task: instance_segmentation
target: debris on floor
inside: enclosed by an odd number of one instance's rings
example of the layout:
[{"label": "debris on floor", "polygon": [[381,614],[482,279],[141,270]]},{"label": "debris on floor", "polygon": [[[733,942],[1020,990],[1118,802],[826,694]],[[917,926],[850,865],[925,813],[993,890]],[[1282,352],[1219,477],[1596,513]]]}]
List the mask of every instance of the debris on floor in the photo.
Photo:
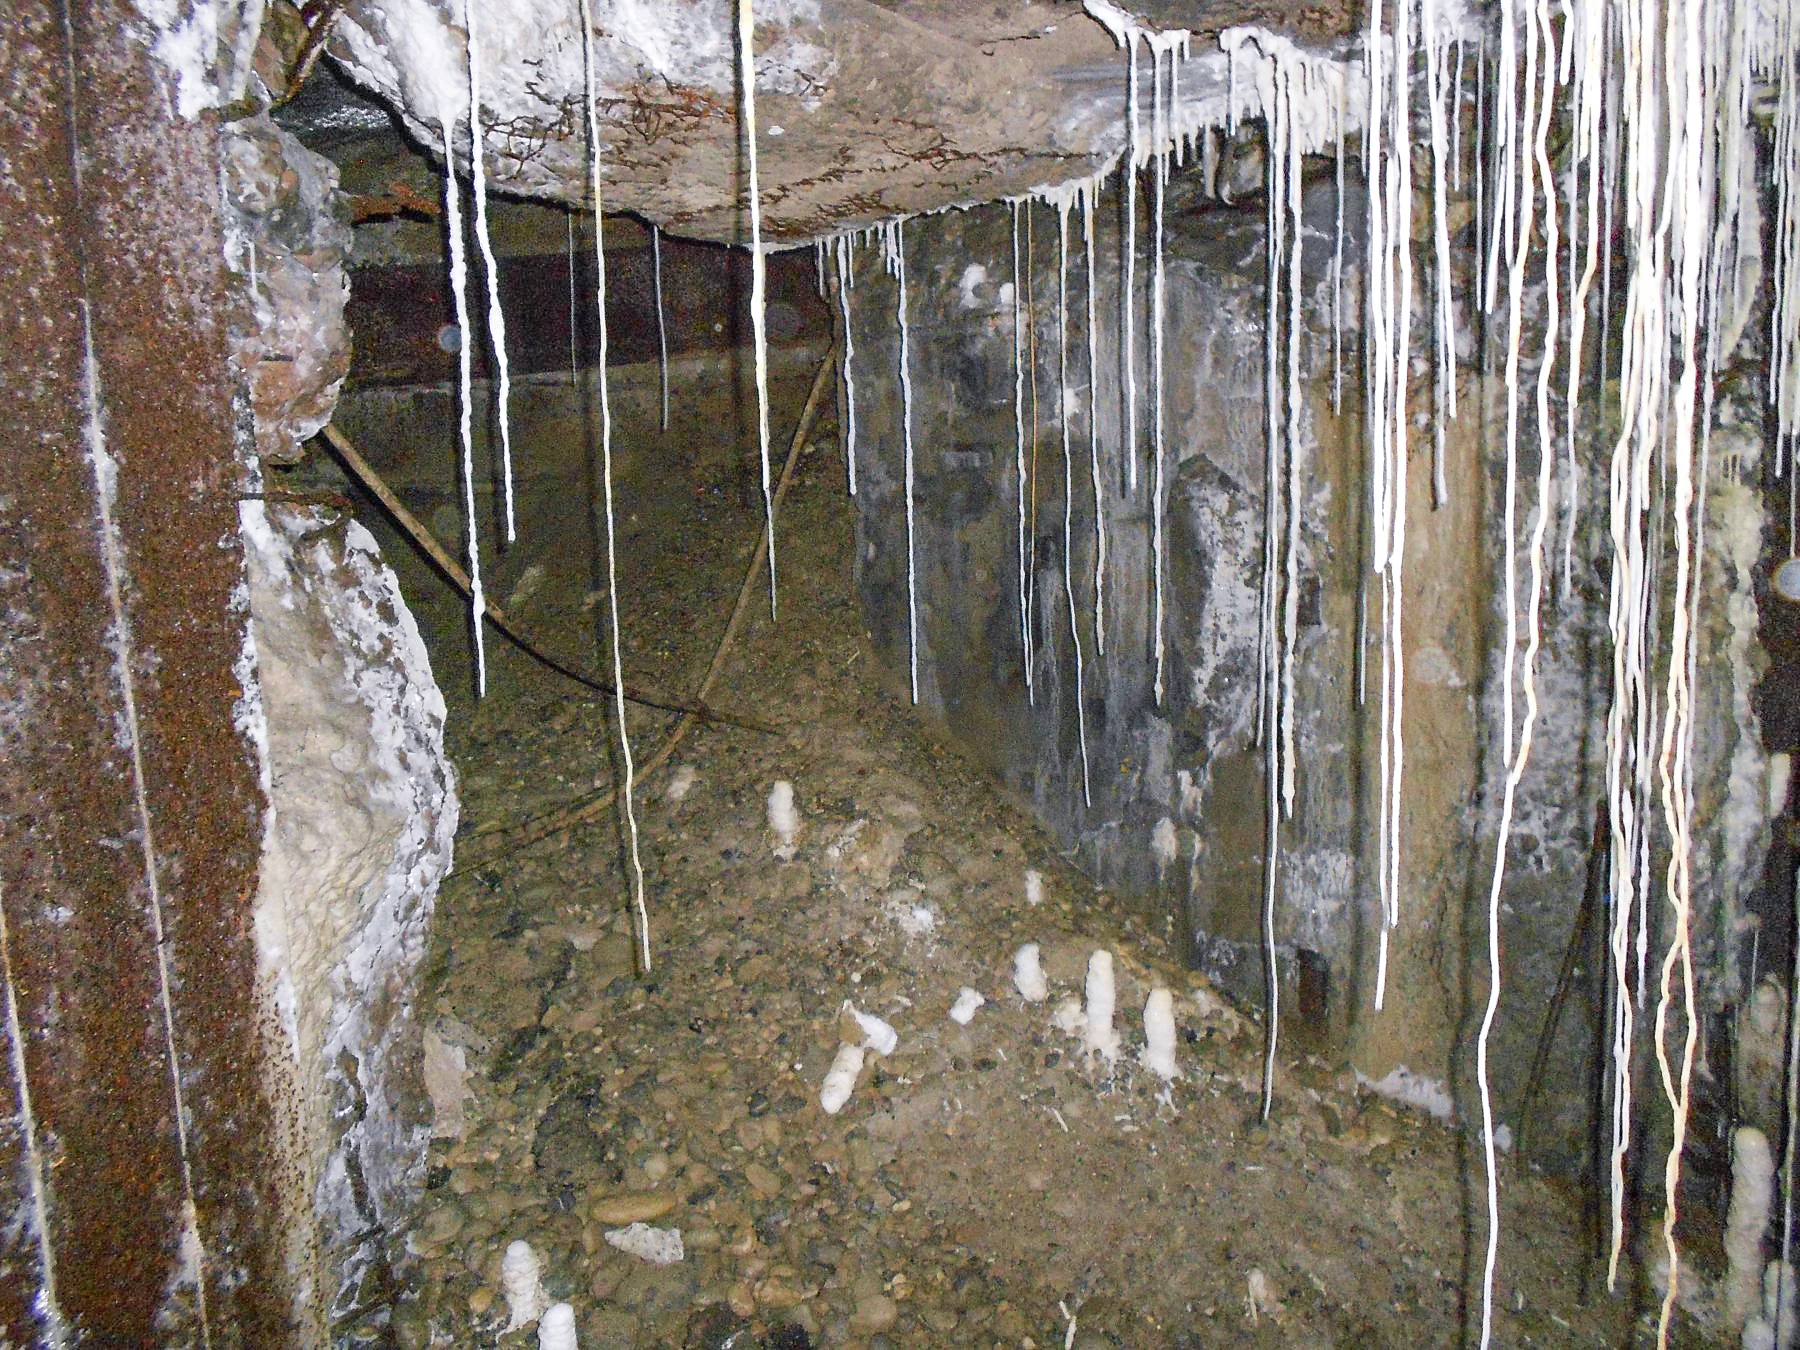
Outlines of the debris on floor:
[{"label": "debris on floor", "polygon": [[[1455,1345],[1470,1284],[1467,1161],[1454,1131],[1360,1089],[1350,1074],[1307,1058],[1282,1064],[1270,1123],[1259,1123],[1262,1038],[1252,1010],[1234,1008],[1138,916],[1087,881],[987,776],[946,749],[874,670],[848,589],[852,525],[829,459],[810,458],[783,518],[785,577],[778,627],[761,615],[737,644],[729,706],[787,728],[776,737],[728,726],[703,727],[638,795],[654,946],[652,972],[636,973],[618,834],[610,814],[507,852],[480,830],[610,786],[608,704],[502,668],[498,694],[456,719],[469,854],[443,890],[432,956],[429,1056],[440,1119],[424,1207],[398,1272],[409,1291],[393,1326],[401,1346],[525,1346],[537,1343],[519,1313],[567,1302],[582,1347],[1204,1346]],[[1632,1334],[1633,1304],[1583,1280],[1578,1212],[1565,1191],[1515,1165],[1506,1179],[1500,1345],[1622,1345]],[[672,688],[708,660],[723,619],[708,612],[750,549],[654,550],[653,540],[683,538],[645,502],[634,513],[627,662]],[[633,742],[652,748],[668,724],[640,711]],[[760,519],[746,512],[731,526],[748,541]],[[522,1244],[542,1284],[525,1289]],[[554,604],[551,574],[533,603]]]}]

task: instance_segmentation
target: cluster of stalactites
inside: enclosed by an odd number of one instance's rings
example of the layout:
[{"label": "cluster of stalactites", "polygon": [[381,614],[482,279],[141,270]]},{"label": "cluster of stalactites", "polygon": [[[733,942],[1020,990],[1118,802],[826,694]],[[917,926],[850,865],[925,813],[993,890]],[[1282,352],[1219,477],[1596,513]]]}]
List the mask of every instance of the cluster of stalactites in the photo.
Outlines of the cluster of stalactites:
[{"label": "cluster of stalactites", "polygon": [[[1084,681],[1084,630],[1105,659],[1107,481],[1150,496],[1155,699],[1165,701],[1165,210],[1169,173],[1194,158],[1213,191],[1224,138],[1248,118],[1264,122],[1268,153],[1267,445],[1258,727],[1270,782],[1263,942],[1273,976],[1281,828],[1295,811],[1297,574],[1304,530],[1301,370],[1302,156],[1335,151],[1339,216],[1330,269],[1334,411],[1342,399],[1344,143],[1358,135],[1364,184],[1363,405],[1370,471],[1357,663],[1371,619],[1380,629],[1377,1009],[1385,997],[1389,938],[1401,919],[1404,689],[1403,606],[1414,349],[1427,350],[1431,387],[1431,504],[1449,501],[1444,429],[1457,414],[1458,332],[1476,306],[1489,316],[1505,390],[1500,759],[1506,774],[1489,900],[1489,999],[1477,1041],[1490,1210],[1482,1337],[1488,1338],[1498,1206],[1486,1051],[1501,988],[1498,925],[1513,807],[1537,720],[1535,669],[1551,516],[1560,511],[1561,586],[1571,592],[1580,494],[1579,429],[1609,427],[1608,515],[1613,691],[1605,735],[1611,847],[1612,1091],[1614,1268],[1622,1239],[1624,1158],[1631,1131],[1631,1059],[1654,994],[1658,1072],[1676,1132],[1665,1170],[1671,1234],[1696,1042],[1691,937],[1692,734],[1713,381],[1752,312],[1762,231],[1756,198],[1763,180],[1775,183],[1769,390],[1776,411],[1776,471],[1790,473],[1800,421],[1800,7],[1795,0],[1568,0],[1499,5],[1486,25],[1435,0],[1372,7],[1359,53],[1328,56],[1259,29],[1232,29],[1199,55],[1187,30],[1153,30],[1107,0],[1084,1],[1125,55],[1124,117],[1116,156],[1091,177],[1034,191],[1013,202],[1013,325],[1021,658],[1028,692],[1049,653],[1037,651],[1037,315],[1029,283],[1033,206],[1054,209],[1058,227],[1057,408],[1064,473],[1062,570],[1077,691]],[[911,348],[902,222],[822,241],[837,274],[850,491],[856,491],[855,347],[850,338],[855,246],[877,242],[898,294],[911,689],[920,688]],[[465,10],[467,81],[439,112],[447,161],[467,123],[477,242],[487,276],[508,538],[514,533],[505,328],[487,227],[480,42]],[[1070,222],[1079,210],[1084,244],[1088,488],[1093,507],[1092,607],[1080,615],[1074,576],[1075,463],[1070,430]],[[462,341],[460,438],[478,680],[484,686],[483,597],[473,495],[472,346],[459,198],[453,173],[446,182],[452,280]],[[1117,370],[1098,370],[1095,203],[1109,183],[1124,199]],[[765,498],[769,485],[764,309],[753,90],[746,81],[744,117],[752,221],[759,430]],[[1458,315],[1449,194],[1462,191],[1465,159],[1474,178],[1474,295]],[[1652,894],[1668,903],[1670,942],[1656,971],[1648,958]],[[1766,172],[1750,125],[1762,90],[1775,96]],[[1416,252],[1429,261],[1425,327],[1415,335]],[[1430,193],[1414,189],[1414,139],[1429,136]],[[1137,280],[1140,192],[1148,198],[1148,283]],[[1277,983],[1272,978],[1264,1105],[1271,1104]],[[1536,440],[1535,491],[1520,482],[1520,438]],[[586,53],[589,141],[599,144],[591,51]],[[1096,410],[1104,400],[1119,407],[1117,436],[1108,445]],[[749,3],[739,0],[740,58],[751,61]],[[1415,248],[1414,203],[1430,201],[1425,247]],[[1077,694],[1085,795],[1089,785],[1084,700]],[[1523,351],[1526,306],[1534,306],[1534,350]],[[1661,878],[1650,873],[1653,851],[1671,858]],[[1462,133],[1472,93],[1473,146]]]},{"label": "cluster of stalactites", "polygon": [[[1482,1338],[1489,1336],[1497,1198],[1486,1052],[1501,985],[1498,926],[1514,803],[1529,762],[1538,709],[1535,671],[1544,588],[1557,570],[1565,597],[1574,589],[1582,430],[1611,426],[1608,491],[1614,691],[1605,736],[1612,839],[1614,1265],[1622,1224],[1624,1147],[1631,1133],[1631,1057],[1654,986],[1657,1028],[1686,1028],[1678,1056],[1654,1038],[1665,1098],[1678,1126],[1666,1169],[1671,1224],[1694,1053],[1689,869],[1695,641],[1713,379],[1752,311],[1760,236],[1755,141],[1748,132],[1757,89],[1775,89],[1770,178],[1776,186],[1770,395],[1776,407],[1778,471],[1787,467],[1800,426],[1800,304],[1793,299],[1800,256],[1800,29],[1792,0],[1758,11],[1722,0],[1581,0],[1500,6],[1486,23],[1430,0],[1373,8],[1360,53],[1348,61],[1306,52],[1275,34],[1235,28],[1199,58],[1187,31],[1151,29],[1106,0],[1085,0],[1126,56],[1125,116],[1118,156],[1091,179],[1032,192],[1013,202],[1020,643],[1028,689],[1042,653],[1033,652],[1036,563],[1025,390],[1036,376],[1028,286],[1020,284],[1018,220],[1040,202],[1058,212],[1060,273],[1067,274],[1067,220],[1115,178],[1125,201],[1117,388],[1090,387],[1089,405],[1117,398],[1119,445],[1090,444],[1095,477],[1109,451],[1133,494],[1149,440],[1156,695],[1163,699],[1163,203],[1168,172],[1194,154],[1212,190],[1219,144],[1247,116],[1263,120],[1268,143],[1268,440],[1259,728],[1271,783],[1264,935],[1272,971],[1279,832],[1294,808],[1293,582],[1301,528],[1299,417],[1300,156],[1335,150],[1340,217],[1332,258],[1333,410],[1341,405],[1344,144],[1357,134],[1366,193],[1362,357],[1370,523],[1361,545],[1373,584],[1359,605],[1358,647],[1371,620],[1380,628],[1377,1008],[1385,997],[1389,936],[1399,924],[1403,870],[1404,652],[1402,621],[1415,348],[1430,371],[1431,505],[1451,500],[1444,436],[1458,409],[1458,331],[1484,312],[1505,387],[1500,761],[1506,777],[1489,901],[1489,1001],[1476,1046],[1489,1170],[1490,1237]],[[1460,302],[1449,198],[1473,189],[1473,296]],[[1657,972],[1649,963],[1650,895],[1660,889],[1670,909],[1672,938]],[[1137,285],[1139,174],[1150,178],[1148,303]],[[1429,137],[1430,190],[1414,188],[1414,141]],[[1537,442],[1533,486],[1520,478],[1520,441]],[[1655,838],[1674,858],[1661,883],[1649,871]],[[1429,284],[1423,332],[1415,333],[1414,292]],[[1560,570],[1551,564],[1551,516],[1560,514]],[[1093,630],[1104,641],[1103,590],[1097,581]],[[1097,554],[1103,549],[1104,499],[1095,491]],[[1066,275],[1059,275],[1059,322],[1066,340]],[[1428,229],[1414,229],[1418,202],[1429,202]],[[1535,346],[1523,351],[1530,306]]]}]

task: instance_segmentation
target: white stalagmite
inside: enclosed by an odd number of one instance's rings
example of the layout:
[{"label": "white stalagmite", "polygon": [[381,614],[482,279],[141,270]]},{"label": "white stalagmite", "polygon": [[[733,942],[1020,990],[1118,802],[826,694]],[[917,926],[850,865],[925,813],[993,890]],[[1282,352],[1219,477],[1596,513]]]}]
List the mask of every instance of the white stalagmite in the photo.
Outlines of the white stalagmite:
[{"label": "white stalagmite", "polygon": [[[497,422],[500,438],[505,529],[508,544],[516,539],[514,484],[510,422],[510,370],[507,352],[505,319],[500,295],[498,266],[492,246],[488,220],[488,195],[484,159],[484,138],[480,116],[480,45],[476,34],[473,5],[466,0],[462,6],[466,37],[469,101],[471,188],[476,238],[483,262],[488,300],[488,325],[490,342],[495,361]],[[463,345],[466,349],[474,338],[464,325]]]},{"label": "white stalagmite", "polygon": [[861,1011],[847,999],[842,1006],[842,1012],[848,1015],[855,1024],[862,1039],[863,1047],[881,1057],[888,1057],[898,1048],[898,1034],[894,1027],[879,1016]]},{"label": "white stalagmite", "polygon": [[820,1094],[820,1105],[827,1115],[836,1115],[847,1102],[853,1091],[864,1064],[864,1048],[859,1045],[846,1044],[840,1046],[822,1084]]},{"label": "white stalagmite", "polygon": [[1720,1299],[1728,1331],[1740,1332],[1748,1319],[1762,1309],[1763,1238],[1769,1222],[1774,1180],[1774,1162],[1768,1140],[1761,1130],[1746,1126],[1734,1131],[1732,1145],[1732,1182],[1723,1245],[1728,1264]]},{"label": "white stalagmite", "polygon": [[596,375],[599,409],[610,647],[613,672],[615,715],[621,746],[622,784],[619,796],[624,811],[631,876],[631,892],[638,939],[638,964],[645,974],[651,969],[650,935],[634,799],[635,769],[627,724],[619,611],[611,444],[612,434],[607,366],[606,277],[602,202],[600,192],[600,135],[590,0],[579,0],[583,40],[585,96],[590,157],[589,176],[593,196],[597,338]]},{"label": "white stalagmite", "polygon": [[1113,955],[1109,951],[1100,948],[1091,954],[1086,975],[1084,1041],[1085,1048],[1090,1057],[1097,1054],[1109,1065],[1116,1059],[1119,1048],[1118,1036],[1113,1024],[1116,1002]]},{"label": "white stalagmite", "polygon": [[541,1281],[542,1269],[540,1258],[527,1240],[514,1240],[506,1247],[501,1264],[501,1285],[508,1309],[507,1332],[515,1331],[539,1319],[550,1303]]},{"label": "white stalagmite", "polygon": [[1091,807],[1084,684],[1084,667],[1079,618],[1074,591],[1075,566],[1072,551],[1074,473],[1069,431],[1070,401],[1067,374],[1067,264],[1070,202],[1066,198],[1058,203],[1058,385],[1060,443],[1063,457],[1065,500],[1063,527],[1064,558],[1063,577],[1069,617],[1074,666],[1078,740],[1082,769],[1083,804]]},{"label": "white stalagmite", "polygon": [[854,349],[849,296],[852,285],[854,241],[849,233],[837,237],[833,245],[843,337],[841,367],[843,383],[843,412],[848,495],[855,497],[857,489]]},{"label": "white stalagmite", "polygon": [[448,108],[440,114],[445,162],[445,220],[454,311],[460,338],[457,351],[459,367],[459,424],[468,563],[472,638],[475,653],[477,697],[485,696],[486,679],[484,634],[486,603],[480,568],[480,551],[474,483],[472,403],[473,392],[471,338],[467,292],[467,269],[459,193],[455,169],[453,135],[456,118]]},{"label": "white stalagmite", "polygon": [[793,784],[787,780],[777,780],[772,786],[766,801],[768,825],[777,842],[773,851],[776,858],[790,861],[795,853],[795,842],[799,827]]},{"label": "white stalagmite", "polygon": [[1786,1261],[1770,1261],[1763,1272],[1763,1319],[1770,1329],[1769,1344],[1773,1350],[1792,1350],[1800,1340],[1800,1291],[1794,1270]]},{"label": "white stalagmite", "polygon": [[1143,1014],[1146,1043],[1141,1055],[1141,1063],[1165,1081],[1172,1081],[1182,1076],[1175,1059],[1177,1037],[1171,992],[1165,988],[1157,988],[1148,997]]},{"label": "white stalagmite", "polygon": [[539,1320],[538,1333],[539,1350],[579,1350],[574,1311],[568,1302],[558,1302],[549,1306]]},{"label": "white stalagmite", "polygon": [[[27,1200],[12,1219],[16,1242],[30,1241],[41,1272],[36,1302],[43,1325],[43,1344],[51,1350],[63,1350],[70,1342],[67,1324],[56,1295],[56,1250],[51,1241],[48,1180],[49,1159],[45,1155],[25,1057],[27,1044],[18,1004],[18,983],[14,977],[10,935],[4,904],[0,903],[0,1015],[0,1034],[4,1034],[8,1047],[8,1064],[16,1089],[15,1129],[19,1137],[20,1169],[26,1184]],[[264,510],[262,501],[243,502],[239,511]],[[4,888],[0,887],[0,902],[5,901]]]},{"label": "white stalagmite", "polygon": [[898,365],[902,397],[903,437],[903,481],[906,534],[909,652],[909,681],[911,701],[918,704],[918,604],[915,555],[913,393],[910,373],[908,299],[902,219],[883,226],[884,263],[897,282],[897,312],[899,339]]},{"label": "white stalagmite", "polygon": [[1015,988],[1023,999],[1030,1003],[1040,1003],[1047,999],[1049,991],[1048,983],[1042,968],[1039,943],[1025,943],[1015,952],[1013,964],[1013,980]]},{"label": "white stalagmite", "polygon": [[660,430],[666,433],[669,426],[670,396],[668,343],[664,297],[660,227],[653,223],[651,227],[654,301],[657,325],[659,358],[660,396]]},{"label": "white stalagmite", "polygon": [[775,525],[771,477],[766,322],[766,260],[762,244],[755,95],[754,28],[752,0],[737,0],[737,25],[742,134],[744,139],[752,271],[751,313],[758,412],[758,446],[767,530],[771,617],[777,613]]}]

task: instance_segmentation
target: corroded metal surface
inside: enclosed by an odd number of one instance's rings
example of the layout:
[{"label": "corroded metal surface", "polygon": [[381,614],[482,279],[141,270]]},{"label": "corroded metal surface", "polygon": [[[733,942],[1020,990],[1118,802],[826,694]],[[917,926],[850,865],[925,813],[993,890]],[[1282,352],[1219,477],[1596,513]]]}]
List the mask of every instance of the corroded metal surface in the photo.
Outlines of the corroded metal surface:
[{"label": "corroded metal surface", "polygon": [[[249,914],[261,827],[261,799],[249,748],[232,723],[243,616],[232,607],[242,570],[234,516],[240,476],[234,384],[227,371],[216,132],[209,121],[178,121],[126,3],[55,5],[21,0],[0,28],[0,383],[9,412],[0,440],[0,905],[5,913],[6,1007],[15,1010],[24,1052],[6,1061],[0,1202],[26,1222],[0,1225],[0,1341],[37,1345],[55,1315],[85,1344],[284,1344],[286,1296],[268,1237],[260,1138],[266,1128],[250,999],[255,960]],[[39,1156],[22,1157],[26,1088]]]},{"label": "corroded metal surface", "polygon": [[[347,313],[358,343],[358,384],[452,383],[457,377],[456,358],[438,343],[439,330],[454,319],[449,289],[442,265],[367,266],[357,271]],[[745,252],[671,239],[663,243],[664,315],[669,355],[729,350],[746,342],[750,326],[750,260]],[[508,359],[513,375],[567,371],[570,361],[567,259],[561,256],[537,254],[500,261],[501,292],[508,316]],[[649,247],[607,252],[608,365],[617,366],[657,361],[659,348],[651,253]],[[829,315],[817,298],[813,255],[792,251],[768,259],[768,313],[770,346],[815,345],[830,342]],[[584,367],[599,358],[594,307],[594,258],[586,248],[577,256],[577,351]],[[475,352],[477,378],[490,376],[488,344],[478,341]]]}]

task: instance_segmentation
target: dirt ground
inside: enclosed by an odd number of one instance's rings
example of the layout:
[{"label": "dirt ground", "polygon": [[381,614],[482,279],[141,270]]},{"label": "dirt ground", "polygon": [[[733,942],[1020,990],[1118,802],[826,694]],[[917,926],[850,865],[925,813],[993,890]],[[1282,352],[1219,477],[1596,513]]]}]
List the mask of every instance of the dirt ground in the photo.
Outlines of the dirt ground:
[{"label": "dirt ground", "polygon": [[[1231,1009],[1175,959],[1160,926],[1098,891],[994,784],[942,743],[871,660],[851,583],[854,523],[828,401],[780,521],[780,622],[755,600],[713,701],[780,730],[701,727],[637,791],[653,970],[636,975],[617,813],[524,845],[498,828],[590,797],[613,784],[609,705],[493,643],[494,693],[473,708],[444,669],[465,806],[456,868],[440,896],[424,1004],[434,1040],[468,1067],[462,1125],[433,1145],[425,1204],[397,1272],[407,1292],[394,1325],[401,1346],[536,1345],[534,1327],[509,1331],[499,1265],[510,1240],[533,1244],[549,1294],[574,1305],[582,1346],[827,1347],[1447,1346],[1470,1342],[1481,1233],[1479,1158],[1456,1132],[1363,1092],[1332,1064],[1284,1055],[1270,1123],[1258,1123],[1263,1036],[1255,1009]],[[696,450],[625,489],[621,544],[628,679],[691,690],[715,650],[762,519],[732,446]],[[1577,1207],[1567,1191],[1507,1161],[1494,1344],[1614,1346],[1643,1340],[1648,1294],[1608,1296],[1584,1252]],[[514,617],[590,648],[605,606],[592,597],[585,541],[545,542],[543,581]],[[1116,954],[1121,1052],[1108,1064],[1052,1023],[1097,948]],[[822,1111],[819,1089],[841,1041],[845,1001],[893,1024],[899,1048],[872,1055],[839,1114]],[[1174,991],[1181,1078],[1167,1084],[1139,1062],[1144,998],[1157,985]],[[634,1220],[681,1232],[683,1260],[657,1266],[608,1243]],[[800,824],[792,858],[778,857],[765,802],[777,779],[793,783]],[[1014,950],[1041,943],[1050,999],[1028,1004],[1012,985]],[[645,760],[675,719],[634,708],[633,750]],[[805,381],[780,388],[775,426],[792,428]],[[965,986],[987,999],[965,1026],[947,1015]],[[1684,1316],[1675,1343],[1714,1344],[1709,1330]],[[421,600],[420,608],[454,624],[455,606]]]}]

